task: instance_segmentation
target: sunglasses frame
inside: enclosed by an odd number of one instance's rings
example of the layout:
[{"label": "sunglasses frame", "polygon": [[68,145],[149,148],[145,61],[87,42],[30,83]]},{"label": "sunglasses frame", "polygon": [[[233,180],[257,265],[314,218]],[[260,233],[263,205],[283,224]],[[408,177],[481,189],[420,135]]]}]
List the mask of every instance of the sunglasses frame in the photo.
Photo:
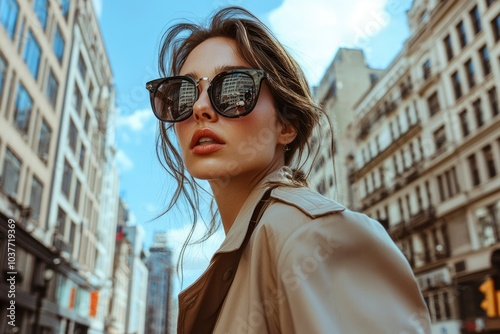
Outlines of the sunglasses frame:
[{"label": "sunglasses frame", "polygon": [[[198,100],[200,92],[198,87],[200,82],[205,80],[209,82],[209,85],[207,91],[213,109],[220,115],[227,118],[239,118],[247,115],[254,109],[259,97],[262,80],[268,78],[267,74],[264,70],[258,69],[241,68],[237,69],[233,69],[225,71],[219,73],[211,79],[204,77],[197,80],[189,76],[175,76],[156,79],[146,83],[146,88],[150,93],[150,101],[153,113],[162,122],[174,123],[183,121],[189,118],[193,113],[193,109],[194,103]],[[235,115],[226,115],[215,105],[212,91],[213,83],[216,82],[223,77],[227,75],[235,74],[236,73],[242,73],[252,78],[256,91],[255,98],[251,106],[245,112]],[[181,117],[174,120],[168,120],[160,117],[155,108],[155,95],[161,85],[171,80],[185,80],[191,83],[196,87],[195,92],[195,97],[193,105],[191,108],[190,112],[186,113]]]}]

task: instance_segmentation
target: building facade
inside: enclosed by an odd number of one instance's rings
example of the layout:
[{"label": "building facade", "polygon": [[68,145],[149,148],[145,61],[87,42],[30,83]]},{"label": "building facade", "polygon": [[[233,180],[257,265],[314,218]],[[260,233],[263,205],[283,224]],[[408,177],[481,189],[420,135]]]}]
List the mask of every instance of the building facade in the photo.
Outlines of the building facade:
[{"label": "building facade", "polygon": [[[352,108],[355,103],[377,80],[384,71],[371,68],[366,64],[365,56],[362,50],[354,49],[340,48],[315,91],[314,98],[323,108],[331,123],[323,122],[321,129],[314,134],[313,143],[321,143],[319,155],[313,165],[311,174],[309,178],[311,185],[324,195],[338,200],[349,207],[353,200],[353,196],[348,185],[348,169],[344,158],[354,151],[353,140],[349,126],[353,120]],[[330,126],[333,131],[333,149],[331,139]]]},{"label": "building facade", "polygon": [[[0,234],[0,259],[3,272],[15,272],[12,285],[0,281],[0,333],[103,333],[110,292],[115,226],[108,221],[116,221],[118,181],[114,159],[115,150],[113,129],[114,105],[113,78],[91,1],[0,0]],[[15,263],[10,264],[9,241],[4,237],[15,233]],[[15,321],[9,323],[7,306],[15,301]],[[15,286],[15,297],[10,298],[8,292]]]},{"label": "building facade", "polygon": [[146,313],[146,320],[145,333],[152,334],[166,334],[170,333],[170,326],[172,314],[172,307],[173,267],[172,252],[167,246],[167,237],[166,233],[156,233],[154,237],[154,244],[149,250],[149,257],[147,262],[147,266],[149,271]]},{"label": "building facade", "polygon": [[500,86],[500,2],[491,0],[459,1],[415,0],[408,14],[411,34],[403,50],[369,91],[357,101],[353,108],[354,117],[351,128],[355,148],[351,157],[345,156],[344,160],[351,163],[349,179],[354,198],[353,207],[377,219],[385,226],[412,266],[432,318],[433,333],[457,333],[496,332],[500,329],[498,317],[488,317],[481,306],[484,297],[479,288],[489,276],[496,277],[497,273],[494,251],[500,248],[500,113],[498,90]]}]

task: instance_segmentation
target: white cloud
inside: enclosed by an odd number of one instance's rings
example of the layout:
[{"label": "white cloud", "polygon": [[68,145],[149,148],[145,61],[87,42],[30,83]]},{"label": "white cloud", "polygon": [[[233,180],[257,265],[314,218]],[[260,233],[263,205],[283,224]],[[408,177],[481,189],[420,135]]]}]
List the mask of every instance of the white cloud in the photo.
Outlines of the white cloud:
[{"label": "white cloud", "polygon": [[[389,24],[390,14],[385,10],[388,0],[364,0],[354,1],[332,0],[313,0],[306,2],[302,0],[285,0],[283,5],[271,13],[269,18],[270,26],[280,40],[292,53],[303,68],[311,84],[317,84],[331,62],[338,47],[356,47],[363,48],[368,43],[368,39],[372,37]],[[299,54],[296,50],[302,50]]]},{"label": "white cloud", "polygon": [[100,18],[102,13],[102,0],[93,0],[94,9],[97,17]]},{"label": "white cloud", "polygon": [[134,164],[132,160],[127,156],[125,152],[121,150],[117,150],[116,157],[116,159],[119,169],[123,171],[129,171],[133,169],[134,168]]},{"label": "white cloud", "polygon": [[125,127],[135,132],[139,132],[143,130],[148,122],[154,118],[153,114],[150,108],[145,109],[139,109],[128,115],[123,115],[119,113],[117,125],[120,127]]}]

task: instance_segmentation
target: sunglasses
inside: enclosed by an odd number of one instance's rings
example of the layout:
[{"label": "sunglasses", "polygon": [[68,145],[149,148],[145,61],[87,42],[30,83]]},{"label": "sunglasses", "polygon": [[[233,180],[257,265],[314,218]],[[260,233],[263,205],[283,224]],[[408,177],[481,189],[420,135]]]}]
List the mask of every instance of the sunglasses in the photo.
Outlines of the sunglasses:
[{"label": "sunglasses", "polygon": [[244,116],[250,113],[254,108],[257,102],[260,90],[261,82],[267,75],[264,70],[256,69],[243,69],[230,70],[219,73],[212,79],[205,77],[196,80],[189,76],[176,76],[157,79],[146,83],[146,88],[150,93],[150,99],[153,112],[158,119],[164,122],[180,122],[190,117],[193,112],[193,107],[199,96],[199,83],[204,80],[210,82],[207,91],[211,104],[217,113],[225,117],[232,118],[236,118]]}]

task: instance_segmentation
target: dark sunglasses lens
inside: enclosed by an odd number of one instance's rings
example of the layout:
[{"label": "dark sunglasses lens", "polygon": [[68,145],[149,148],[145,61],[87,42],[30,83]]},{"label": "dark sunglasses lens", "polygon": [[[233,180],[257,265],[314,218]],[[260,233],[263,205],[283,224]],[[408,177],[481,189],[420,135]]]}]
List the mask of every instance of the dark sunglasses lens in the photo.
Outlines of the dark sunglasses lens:
[{"label": "dark sunglasses lens", "polygon": [[245,73],[237,73],[228,74],[219,78],[214,82],[212,82],[212,95],[211,97],[214,105],[224,116],[231,117],[237,117],[246,114],[252,110],[256,101],[256,88],[252,77]]},{"label": "dark sunglasses lens", "polygon": [[196,100],[196,86],[190,81],[182,79],[172,79],[164,82],[159,86],[154,96],[154,110],[158,118],[165,121],[176,121],[185,119],[191,114],[193,106]]}]

